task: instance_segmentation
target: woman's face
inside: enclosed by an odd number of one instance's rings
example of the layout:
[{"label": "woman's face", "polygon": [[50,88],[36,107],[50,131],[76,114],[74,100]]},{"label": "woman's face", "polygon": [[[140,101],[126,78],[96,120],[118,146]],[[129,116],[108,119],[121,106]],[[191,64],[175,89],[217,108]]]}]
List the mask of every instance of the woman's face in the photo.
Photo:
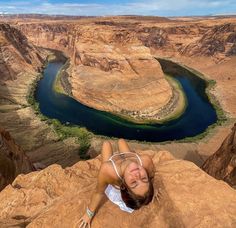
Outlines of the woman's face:
[{"label": "woman's face", "polygon": [[124,179],[126,184],[131,190],[134,194],[142,196],[148,191],[149,185],[149,181],[148,176],[146,171],[143,167],[138,164],[134,162],[131,162],[126,168],[124,172]]}]

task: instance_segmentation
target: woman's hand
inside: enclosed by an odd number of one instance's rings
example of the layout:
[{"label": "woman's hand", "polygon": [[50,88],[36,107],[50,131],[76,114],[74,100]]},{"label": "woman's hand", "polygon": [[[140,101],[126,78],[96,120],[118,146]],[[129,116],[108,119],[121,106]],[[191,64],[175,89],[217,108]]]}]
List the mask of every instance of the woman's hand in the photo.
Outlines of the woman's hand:
[{"label": "woman's hand", "polygon": [[86,212],[80,220],[79,219],[79,223],[77,227],[78,228],[91,228],[90,223],[91,223],[91,219],[93,219],[89,217],[87,213]]}]

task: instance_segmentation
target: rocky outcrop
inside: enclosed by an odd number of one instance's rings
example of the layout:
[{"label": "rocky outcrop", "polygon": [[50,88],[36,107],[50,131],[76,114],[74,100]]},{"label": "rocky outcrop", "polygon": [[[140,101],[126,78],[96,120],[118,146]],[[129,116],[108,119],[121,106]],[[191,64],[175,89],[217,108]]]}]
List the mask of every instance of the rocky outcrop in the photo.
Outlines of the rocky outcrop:
[{"label": "rocky outcrop", "polygon": [[142,41],[143,45],[144,45],[151,48],[158,49],[163,47],[166,46],[167,42],[169,41],[168,38],[168,34],[165,30],[158,27],[145,27],[137,31],[138,38]]},{"label": "rocky outcrop", "polygon": [[31,24],[23,24],[17,26],[35,45],[62,50],[71,58],[71,65],[70,80],[73,96],[82,103],[88,106],[99,110],[108,111],[122,115],[132,117],[137,120],[148,119],[159,119],[158,113],[160,112],[162,107],[172,102],[174,94],[171,87],[164,77],[162,70],[158,61],[153,58],[148,47],[164,46],[166,34],[162,30],[154,28],[148,31],[148,37],[137,37],[136,24],[134,29],[128,25],[133,23],[96,21],[91,21],[87,24],[67,24],[63,23]]},{"label": "rocky outcrop", "polygon": [[231,50],[232,46],[236,41],[235,40],[235,36],[236,28],[235,24],[230,23],[226,23],[226,24],[214,26],[204,33],[202,37],[196,41],[192,43],[191,43],[183,49],[182,54],[186,54],[192,56],[213,56],[217,54],[232,55],[234,54]]},{"label": "rocky outcrop", "polygon": [[38,49],[28,43],[26,36],[22,34],[19,30],[13,27],[8,24],[0,24],[0,72],[1,76],[0,80],[3,81],[16,79],[17,75],[22,72],[22,66],[26,70],[36,69],[42,65],[43,60]]},{"label": "rocky outcrop", "polygon": [[[79,144],[77,144],[75,139],[70,139],[62,141],[45,121],[41,121],[36,112],[32,108],[28,102],[28,97],[33,84],[37,79],[41,70],[43,65],[42,61],[46,60],[46,57],[52,52],[34,46],[19,29],[7,24],[0,24],[0,126],[10,132],[11,136],[29,157],[31,162],[34,163],[39,162],[46,166],[53,163],[58,163],[63,166],[65,166],[73,164],[80,159],[78,152]],[[22,170],[20,167],[15,170],[16,165],[11,165],[11,162],[7,162],[8,165],[4,168],[4,176],[7,172],[9,175],[9,182],[3,181],[4,183],[8,183],[13,180],[16,175]]]},{"label": "rocky outcrop", "polygon": [[17,145],[10,135],[9,132],[6,131],[0,127],[0,191],[7,185],[11,183],[15,178],[15,177],[21,173],[28,173],[35,170],[29,159],[25,154],[21,147]]},{"label": "rocky outcrop", "polygon": [[202,167],[204,171],[205,171],[210,175],[216,178],[217,179],[226,181],[228,183],[235,188],[236,188],[236,124],[235,124],[230,134],[224,141],[221,146],[213,155],[209,157],[203,165]]},{"label": "rocky outcrop", "polygon": [[[109,227],[135,227],[139,228],[174,227],[235,227],[236,215],[236,191],[223,182],[216,180],[205,173],[191,162],[174,159],[169,153],[164,151],[157,153],[153,151],[145,151],[141,153],[149,154],[153,159],[156,169],[154,181],[154,186],[155,190],[158,195],[150,204],[131,214],[122,211],[115,205],[109,201],[105,201],[92,222],[92,228]],[[92,160],[80,162],[63,170],[59,165],[52,165],[41,171],[33,172],[26,175],[19,175],[12,184],[7,186],[0,194],[0,225],[2,228],[9,227],[19,227],[26,226],[31,228],[36,227],[78,227],[78,223],[80,218],[84,213],[90,197],[96,185],[96,177],[100,164],[100,157]]]}]

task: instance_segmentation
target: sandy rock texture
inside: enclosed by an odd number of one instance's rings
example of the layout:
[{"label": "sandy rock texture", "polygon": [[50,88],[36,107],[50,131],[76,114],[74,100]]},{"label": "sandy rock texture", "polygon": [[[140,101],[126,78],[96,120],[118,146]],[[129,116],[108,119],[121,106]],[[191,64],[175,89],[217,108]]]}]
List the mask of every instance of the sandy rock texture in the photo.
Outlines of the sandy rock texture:
[{"label": "sandy rock texture", "polygon": [[[143,151],[153,157],[156,169],[154,181],[155,190],[158,191],[160,196],[147,206],[131,214],[121,211],[117,206],[106,200],[96,215],[92,223],[92,227],[96,228],[105,227],[146,227],[150,228],[165,227],[235,227],[236,223],[236,191],[224,182],[216,180],[205,173],[192,163],[181,160],[177,160],[166,151],[157,153],[153,151]],[[12,184],[7,186],[0,194],[0,227],[20,227],[24,226],[31,227],[77,227],[78,220],[83,214],[89,198],[95,187],[97,171],[100,165],[100,157],[92,160],[77,163],[71,167],[63,169],[58,165],[52,165],[41,171],[37,171],[26,175],[19,175]]]},{"label": "sandy rock texture", "polygon": [[221,146],[213,155],[209,157],[203,165],[202,168],[205,171],[210,175],[216,178],[216,179],[220,179],[225,181],[235,188],[236,188],[236,132],[236,124],[235,124],[231,132],[228,136],[224,141]]}]

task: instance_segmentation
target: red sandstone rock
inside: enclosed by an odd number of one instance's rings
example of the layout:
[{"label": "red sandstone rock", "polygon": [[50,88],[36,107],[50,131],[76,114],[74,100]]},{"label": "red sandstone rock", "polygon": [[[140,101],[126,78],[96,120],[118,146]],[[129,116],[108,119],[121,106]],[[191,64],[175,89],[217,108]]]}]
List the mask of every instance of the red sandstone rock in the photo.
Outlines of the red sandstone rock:
[{"label": "red sandstone rock", "polygon": [[8,132],[1,128],[0,129],[0,191],[7,185],[11,183],[15,178],[15,177],[21,173],[28,173],[34,170],[35,170],[29,159],[25,154],[23,150],[17,145]]},{"label": "red sandstone rock", "polygon": [[0,24],[0,72],[1,78],[0,76],[0,81],[12,80],[16,79],[18,75],[22,72],[22,68],[29,71],[33,69],[33,68],[37,69],[42,64],[43,60],[39,53],[40,53],[34,46],[28,43],[26,36],[22,34],[19,30],[9,25],[4,23],[5,24]]},{"label": "red sandstone rock", "polygon": [[[161,196],[148,205],[131,214],[123,212],[115,205],[108,201],[105,202],[96,215],[92,223],[92,228],[109,227],[146,228],[183,227],[235,227],[236,215],[236,191],[223,182],[216,180],[205,173],[194,164],[186,161],[174,159],[169,153],[164,151],[157,153],[153,151],[144,151],[148,154],[153,157],[156,170],[154,181],[155,191],[159,190]],[[33,172],[26,175],[19,175],[12,184],[7,186],[0,194],[0,226],[3,227],[26,225],[31,228],[36,227],[66,227],[75,227],[84,212],[89,199],[96,185],[96,177],[98,169],[100,165],[100,157],[92,160],[79,162],[69,168],[63,169],[58,165],[52,165],[41,171]]]},{"label": "red sandstone rock", "polygon": [[203,165],[202,167],[204,171],[205,171],[210,175],[220,180],[224,180],[225,181],[236,188],[236,123],[232,129],[232,131],[224,141],[221,146],[213,155],[209,157]]}]

